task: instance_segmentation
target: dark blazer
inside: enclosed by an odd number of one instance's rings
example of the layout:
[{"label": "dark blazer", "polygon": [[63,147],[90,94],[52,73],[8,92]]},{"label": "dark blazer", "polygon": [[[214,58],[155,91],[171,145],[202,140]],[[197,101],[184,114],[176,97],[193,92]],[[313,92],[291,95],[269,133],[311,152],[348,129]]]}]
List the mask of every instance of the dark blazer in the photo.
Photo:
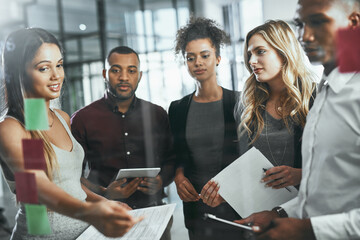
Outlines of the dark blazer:
[{"label": "dark blazer", "polygon": [[[187,118],[190,105],[194,93],[192,93],[179,100],[172,102],[169,109],[169,118],[171,130],[173,134],[174,139],[175,151],[177,156],[176,159],[177,167],[184,167],[185,175],[186,176],[186,171],[192,164],[192,159],[190,158],[188,145],[187,144],[185,135]],[[237,138],[236,125],[234,117],[234,107],[236,103],[239,93],[229,90],[223,88],[223,110],[225,127],[224,138],[224,143],[222,165],[223,168],[230,164],[232,162],[239,156],[238,147],[236,143]]]},{"label": "dark blazer", "polygon": [[[171,130],[173,134],[176,157],[176,167],[184,167],[184,173],[185,177],[188,177],[189,171],[193,165],[193,160],[190,156],[189,147],[187,143],[185,134],[187,118],[190,105],[194,93],[192,93],[179,100],[172,102],[169,109],[169,117]],[[238,150],[236,126],[234,115],[234,107],[239,95],[238,92],[231,91],[223,88],[223,106],[224,124],[225,128],[224,135],[223,156],[222,161],[222,169],[224,168],[238,158],[239,154]],[[184,202],[184,208],[185,224],[188,229],[196,228],[200,227],[209,226],[209,222],[205,222],[201,219],[203,214],[205,211],[230,220],[239,219],[240,217],[226,202],[215,208],[212,208],[204,204],[200,200],[197,202]],[[222,225],[217,224],[215,228]]]}]

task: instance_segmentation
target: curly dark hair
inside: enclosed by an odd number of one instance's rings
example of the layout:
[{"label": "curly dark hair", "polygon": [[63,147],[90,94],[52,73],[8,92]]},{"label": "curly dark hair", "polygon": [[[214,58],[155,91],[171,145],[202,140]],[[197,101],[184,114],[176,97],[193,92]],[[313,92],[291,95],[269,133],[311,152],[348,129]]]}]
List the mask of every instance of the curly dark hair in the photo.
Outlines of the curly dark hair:
[{"label": "curly dark hair", "polygon": [[213,20],[206,18],[201,17],[195,18],[197,17],[191,17],[188,24],[178,30],[176,36],[176,40],[175,53],[178,54],[181,52],[184,57],[186,45],[193,40],[200,39],[209,38],[216,50],[216,57],[220,56],[220,47],[225,44],[230,42],[228,35],[224,31],[220,29],[218,24]]}]

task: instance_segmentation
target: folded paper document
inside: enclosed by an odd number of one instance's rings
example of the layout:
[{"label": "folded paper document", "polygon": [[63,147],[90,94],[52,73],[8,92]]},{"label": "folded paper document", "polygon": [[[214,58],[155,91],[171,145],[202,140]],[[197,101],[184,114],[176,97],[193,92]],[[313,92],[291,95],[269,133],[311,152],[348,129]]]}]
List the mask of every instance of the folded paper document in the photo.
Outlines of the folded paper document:
[{"label": "folded paper document", "polygon": [[132,210],[130,212],[132,216],[137,217],[144,216],[144,219],[132,227],[129,232],[122,237],[116,238],[107,238],[95,228],[91,226],[82,233],[76,240],[159,240],[163,233],[174,211],[176,204],[169,204],[167,205],[158,206]]}]

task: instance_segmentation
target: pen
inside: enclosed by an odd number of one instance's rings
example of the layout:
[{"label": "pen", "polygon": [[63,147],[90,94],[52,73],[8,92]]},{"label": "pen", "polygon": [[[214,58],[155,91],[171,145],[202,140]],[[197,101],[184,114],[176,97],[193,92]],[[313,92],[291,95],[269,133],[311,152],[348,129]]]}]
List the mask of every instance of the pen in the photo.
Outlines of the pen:
[{"label": "pen", "polygon": [[[289,191],[290,193],[291,191],[291,189],[287,187],[284,188]],[[268,169],[264,168],[263,169],[264,174]]]}]

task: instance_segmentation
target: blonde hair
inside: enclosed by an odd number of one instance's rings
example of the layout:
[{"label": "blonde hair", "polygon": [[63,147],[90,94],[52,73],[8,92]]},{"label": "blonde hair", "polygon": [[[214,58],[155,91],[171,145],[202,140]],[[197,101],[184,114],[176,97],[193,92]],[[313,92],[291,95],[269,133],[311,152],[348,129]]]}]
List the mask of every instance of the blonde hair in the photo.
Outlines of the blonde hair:
[{"label": "blonde hair", "polygon": [[46,135],[45,131],[41,131],[37,130],[38,131],[29,131],[31,136],[31,139],[41,139],[43,143],[44,155],[47,168],[46,174],[51,181],[53,180],[53,174],[58,172],[59,167],[56,155],[47,134]]},{"label": "blonde hair", "polygon": [[304,127],[309,108],[310,100],[315,89],[314,73],[310,69],[310,63],[290,27],[286,22],[279,20],[271,20],[251,30],[247,35],[244,47],[244,59],[247,70],[251,73],[250,77],[246,80],[243,92],[240,100],[237,104],[235,111],[236,115],[241,115],[238,131],[239,136],[246,131],[250,138],[255,134],[250,143],[253,144],[260,135],[264,127],[264,120],[262,115],[265,110],[266,102],[269,98],[270,94],[268,84],[257,81],[249,63],[248,47],[248,43],[251,37],[257,34],[261,35],[265,40],[269,44],[274,48],[284,61],[281,72],[283,81],[285,85],[285,90],[280,99],[280,103],[278,107],[281,107],[282,111],[276,110],[283,120],[286,126],[289,128],[289,121],[288,117],[294,121],[294,123]]}]

